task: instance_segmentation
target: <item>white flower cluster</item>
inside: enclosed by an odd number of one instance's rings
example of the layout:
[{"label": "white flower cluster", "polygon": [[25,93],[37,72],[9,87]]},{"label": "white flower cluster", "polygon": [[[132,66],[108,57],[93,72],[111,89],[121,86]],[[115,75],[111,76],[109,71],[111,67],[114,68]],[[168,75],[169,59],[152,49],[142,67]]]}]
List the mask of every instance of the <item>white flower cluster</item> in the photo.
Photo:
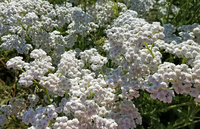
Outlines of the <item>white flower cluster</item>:
[{"label": "white flower cluster", "polygon": [[[93,17],[92,21],[95,21],[93,22],[99,25],[97,26],[104,27],[108,27],[107,25],[113,20],[111,19],[116,17],[113,8],[112,10],[112,6],[114,6],[114,3],[112,1],[108,0],[97,0],[97,2],[93,5],[87,6],[87,13],[89,14]],[[127,9],[125,4],[119,2],[117,3],[118,7],[118,10],[121,10],[121,13],[125,12]]]},{"label": "white flower cluster", "polygon": [[[113,115],[113,117],[110,116],[110,112],[114,110],[112,106],[111,105],[115,104],[118,97],[114,94],[115,90],[114,88],[106,88],[106,83],[102,77],[95,79],[95,73],[91,72],[90,70],[82,69],[81,72],[81,76],[74,77],[68,80],[66,84],[70,86],[66,87],[69,89],[68,95],[70,96],[69,100],[62,100],[62,105],[61,103],[59,109],[60,111],[62,107],[62,111],[68,116],[72,115],[72,113],[75,118],[72,120],[77,119],[79,123],[79,128],[116,128],[119,124],[120,120]],[[61,66],[63,67],[70,63],[69,62],[68,60],[73,58],[71,66],[72,65],[77,65],[73,61],[76,61],[75,57],[75,53],[70,53],[72,54],[64,54],[63,53],[61,61],[62,60],[60,64],[64,64]],[[85,60],[89,61],[91,56],[95,55],[94,53],[98,54],[95,49],[89,49],[91,50],[86,50],[80,54],[82,61]],[[135,127],[135,124],[130,124],[133,122],[137,121],[137,119],[140,119],[140,122],[136,122],[137,124],[141,124],[141,119],[140,115],[135,115],[134,112],[131,112],[132,116],[128,127],[133,128]],[[62,122],[62,125],[56,123],[56,127],[59,126],[66,126],[68,125],[68,121],[64,122]],[[123,111],[119,112],[115,113],[122,114],[127,114]],[[135,110],[135,107],[132,109],[136,111],[135,113],[138,113],[138,110]],[[66,70],[62,69],[61,73]],[[117,108],[121,111],[123,109]],[[92,122],[94,122],[97,124],[92,124]],[[118,105],[116,104],[116,107],[120,106]],[[131,118],[127,116],[127,119]],[[67,75],[66,71],[64,73]],[[70,67],[67,69],[71,69]]]},{"label": "white flower cluster", "polygon": [[[72,3],[66,3],[65,6],[60,5],[56,5],[55,7],[46,1],[36,0],[29,2],[26,0],[20,0],[18,1],[12,0],[9,2],[1,2],[0,5],[1,9],[0,18],[2,21],[0,24],[0,37],[2,42],[4,42],[0,45],[1,49],[10,50],[16,49],[18,53],[23,54],[23,53],[28,54],[31,49],[42,49],[46,52],[50,52],[53,48],[53,56],[54,64],[58,64],[60,59],[60,55],[64,53],[65,48],[69,48],[73,46],[77,41],[78,36],[82,35],[82,38],[86,36],[91,32],[95,32],[99,27],[105,27],[106,23],[110,22],[112,17],[114,17],[114,11],[111,6],[112,2],[108,1],[97,1],[95,6],[87,9],[87,13],[83,12],[80,7],[72,7]],[[126,6],[122,3],[118,3],[118,6],[123,13],[126,9]],[[65,32],[59,32],[55,30],[62,30],[63,26],[65,28]]]},{"label": "white flower cluster", "polygon": [[142,17],[143,17],[143,18],[147,16],[150,10],[153,9],[153,5],[157,2],[154,0],[124,0],[125,4],[126,3],[128,2],[129,10],[133,10],[137,12],[139,15],[137,16]]},{"label": "white flower cluster", "polygon": [[[125,100],[120,103],[119,107],[116,108],[111,114],[116,120],[117,118],[117,122],[119,126],[117,127],[123,129],[132,128],[136,128],[136,124],[142,124],[142,119],[139,112],[138,111],[138,110],[133,103],[129,100]],[[118,110],[120,109],[121,111]]]},{"label": "white flower cluster", "polygon": [[6,116],[4,115],[0,115],[0,129],[2,129],[2,128],[6,122],[7,120]]},{"label": "white flower cluster", "polygon": [[29,108],[28,111],[25,112],[23,116],[22,121],[23,122],[27,125],[29,125],[29,123],[33,126],[29,128],[31,129],[33,128],[42,129],[49,129],[45,127],[47,127],[48,123],[49,124],[51,119],[57,118],[58,114],[56,112],[55,106],[53,105],[49,105],[46,107],[41,107],[41,106],[35,109],[35,110],[34,112],[33,108]]},{"label": "white flower cluster", "polygon": [[[128,6],[129,10],[133,10],[137,12],[138,13],[138,17],[143,18],[149,22],[151,22],[155,21],[159,17],[167,16],[168,12],[173,13],[174,15],[178,14],[178,13],[180,9],[169,1],[165,0],[124,0],[124,4],[125,2]],[[169,11],[169,7],[170,5],[170,9]]]},{"label": "white flower cluster", "polygon": [[[159,13],[161,13],[163,15],[167,15],[169,10],[168,11],[169,7],[169,1],[165,0],[160,0],[156,3],[159,5],[157,5]],[[171,4],[171,10],[170,11],[174,14],[176,15],[179,11],[180,9],[176,6],[173,4]]]},{"label": "white flower cluster", "polygon": [[[92,17],[88,14],[82,11],[80,7],[72,7],[71,3],[66,3],[66,6],[59,5],[61,6],[56,5],[55,8],[49,2],[40,0],[35,0],[30,2],[26,0],[12,0],[9,2],[1,2],[0,5],[1,9],[0,14],[1,23],[0,24],[0,37],[2,42],[4,42],[0,45],[1,49],[10,50],[16,49],[18,53],[22,54],[23,53],[28,54],[30,50],[34,48],[38,48],[42,49],[47,52],[54,48],[54,56],[55,62],[59,62],[55,59],[60,59],[60,55],[64,53],[64,48],[69,48],[73,46],[77,40],[78,35],[84,35],[85,36],[91,32],[97,30],[95,29],[99,27],[95,23],[91,22]],[[55,29],[59,30],[63,28],[64,26],[67,30],[65,32],[59,33],[54,32]]]},{"label": "white flower cluster", "polygon": [[[182,43],[178,43],[175,41],[173,41],[169,44],[162,40],[161,39],[165,37],[163,33],[164,29],[156,23],[150,24],[139,19],[137,23],[137,18],[135,18],[136,13],[134,12],[128,11],[121,16],[116,21],[117,24],[107,32],[107,35],[109,39],[106,45],[107,47],[109,42],[109,47],[110,55],[115,59],[116,57],[119,64],[119,68],[112,71],[111,75],[107,76],[106,79],[107,82],[110,87],[116,87],[121,86],[122,93],[121,97],[132,99],[138,97],[139,95],[137,90],[141,89],[146,90],[150,93],[153,99],[158,99],[166,103],[171,103],[172,99],[175,95],[174,92],[181,94],[186,93],[196,98],[193,100],[199,102],[199,93],[200,93],[198,85],[199,79],[198,73],[199,67],[199,45],[195,41],[191,40],[181,39]],[[172,63],[166,63],[162,64],[161,59],[162,55],[159,51],[159,49],[163,49],[167,52],[177,56],[179,58],[186,60],[185,64],[180,65],[176,65]],[[172,26],[171,29],[169,29],[164,32],[167,36],[168,39],[175,30]],[[126,23],[129,23],[129,21],[134,21],[135,23],[129,25],[132,27],[127,27]],[[115,26],[120,26],[120,24],[124,24],[120,28]],[[191,70],[188,65],[193,66]],[[129,17],[127,21],[124,18]],[[166,25],[165,28],[168,26],[170,27],[170,25]],[[127,33],[131,33],[132,32],[131,36]],[[145,29],[142,29],[144,25]],[[169,86],[170,83],[173,86]],[[123,20],[123,22],[118,22]]]},{"label": "white flower cluster", "polygon": [[175,27],[171,24],[166,24],[162,27],[164,27],[164,32],[165,36],[164,41],[167,43],[171,43],[169,42],[176,41],[178,43],[180,43],[182,40],[182,38],[177,36],[178,35],[173,34],[176,32],[176,27]]},{"label": "white flower cluster", "polygon": [[[195,97],[194,101],[199,102],[200,102],[200,95],[199,97],[200,90],[199,79],[197,71],[200,69],[195,69],[195,67],[192,69],[189,68],[186,64],[176,65],[172,63],[166,62],[165,63],[159,66],[158,73],[153,74],[149,79],[149,80],[147,81],[152,83],[151,85],[153,86],[148,86],[147,92],[148,90],[151,94],[152,92],[151,97],[155,99],[157,98],[162,101],[165,102],[171,103],[173,97],[175,96],[174,91],[178,94],[182,94],[185,93]],[[172,88],[175,90],[169,90],[170,86],[169,85],[171,82],[172,86]]]},{"label": "white flower cluster", "polygon": [[[171,43],[172,41],[176,41],[177,45],[178,44],[184,41],[191,40],[192,40],[197,43],[200,44],[200,37],[199,39],[200,31],[200,25],[197,23],[195,23],[191,25],[185,25],[178,27],[177,28],[170,24],[165,24],[164,27],[164,31],[165,37],[164,41],[167,43]],[[178,32],[178,35],[175,34],[175,32]]]},{"label": "white flower cluster", "polygon": [[[200,102],[199,97],[200,99],[199,92],[200,94],[199,87],[199,75],[198,77],[199,71],[199,65],[200,53],[199,44],[191,40],[184,41],[178,44],[174,41],[173,41],[169,44],[159,40],[155,42],[155,45],[162,49],[163,49],[167,52],[177,56],[177,57],[182,59],[186,58],[186,64],[176,65],[172,63],[167,63],[161,64],[158,68],[158,74],[160,75],[155,75],[154,80],[158,80],[160,82],[152,81],[154,86],[150,88],[150,92],[152,93],[157,92],[156,90],[162,89],[161,91],[167,93],[165,94],[163,92],[162,100],[165,95],[169,96],[170,96],[170,101],[167,102],[171,102],[171,95],[167,95],[168,89],[171,88],[167,86],[171,83],[174,90],[177,94],[181,94],[185,93],[189,94],[194,97],[195,97],[194,101]],[[160,98],[157,94],[153,94],[154,98]],[[170,94],[173,92],[170,89]],[[193,68],[189,68],[190,65]],[[165,80],[163,81],[160,80]]]},{"label": "white flower cluster", "polygon": [[177,43],[176,41],[172,41],[170,44],[166,43],[163,41],[158,40],[158,41],[155,42],[155,45],[161,49],[165,49],[165,51],[172,54],[177,56],[177,57],[182,59],[185,58],[187,59],[185,63],[187,63],[189,65],[193,66],[195,65],[194,62],[197,58],[198,59],[200,52],[199,44],[198,44],[192,40],[190,40],[184,41],[178,44]]},{"label": "white flower cluster", "polygon": [[[3,41],[3,45],[2,43],[1,48],[6,49],[13,50],[11,49],[16,49],[18,53],[25,53],[27,54],[32,48],[31,42],[27,42],[28,40],[30,41],[32,36],[28,34],[27,30],[32,26],[37,25],[39,25],[40,21],[43,18],[39,18],[42,15],[49,12],[52,8],[54,6],[50,5],[47,1],[34,1],[30,2],[26,0],[17,1],[13,0],[9,2],[2,2],[0,3],[1,11],[1,26],[3,26],[0,31],[1,31],[0,35],[2,36],[1,38]],[[37,36],[37,31],[36,33],[34,32]],[[3,35],[7,33],[9,34],[5,35]],[[7,28],[4,30],[2,29]]]},{"label": "white flower cluster", "polygon": [[148,87],[147,90],[150,94],[151,92],[151,95],[150,95],[153,99],[157,99],[158,98],[159,100],[164,102],[164,103],[168,102],[166,103],[171,103],[172,101],[172,97],[174,97],[175,96],[173,90],[169,90],[168,88],[168,84],[164,81],[164,76],[163,78],[162,74],[155,73],[154,75],[153,73],[153,75],[149,77],[148,82],[151,82],[151,84],[148,84],[152,86],[146,86]]},{"label": "white flower cluster", "polygon": [[107,63],[107,58],[100,55],[95,48],[93,48],[89,50],[85,50],[84,52],[80,52],[80,54],[79,54],[82,60],[84,60],[86,64],[89,63],[91,64],[91,69],[95,71],[95,70],[99,70],[101,69],[103,65]]},{"label": "white flower cluster", "polygon": [[111,51],[110,49],[110,54],[115,58],[119,57],[117,56],[119,55],[126,52],[129,46],[133,46],[132,47],[136,46],[135,49],[136,51],[143,47],[145,41],[148,45],[152,43],[158,39],[160,39],[164,38],[163,29],[164,31],[163,27],[161,27],[159,23],[155,22],[152,24],[150,24],[143,19],[137,18],[137,13],[134,11],[128,10],[128,11],[124,13],[116,19],[114,26],[111,29],[107,30],[107,35],[109,39],[110,46],[112,49]]},{"label": "white flower cluster", "polygon": [[53,91],[54,93],[60,95],[58,96],[63,96],[65,92],[62,88],[61,86],[60,88],[59,82],[60,84],[60,80],[58,76],[57,78],[58,74],[56,73],[54,74],[48,74],[48,77],[44,76],[41,78],[39,84],[44,87],[48,89],[49,91]]},{"label": "white flower cluster", "polygon": [[[118,98],[115,94],[115,88],[106,87],[107,84],[102,76],[96,77],[95,70],[93,69],[94,73],[88,69],[83,69],[84,64],[84,60],[92,60],[91,56],[97,56],[97,58],[103,59],[100,61],[101,67],[105,64],[106,57],[101,57],[96,50],[97,49],[92,50],[85,50],[82,54],[81,59],[76,59],[74,51],[68,51],[61,55],[61,60],[59,65],[58,63],[58,70],[54,74],[50,73],[47,75],[43,75],[39,78],[34,78],[33,74],[29,76],[36,80],[40,80],[39,84],[55,94],[61,96],[70,97],[67,99],[63,98],[61,102],[57,108],[53,107],[53,105],[49,105],[46,107],[40,107],[35,110],[30,108],[24,113],[22,121],[27,124],[31,123],[32,127],[30,128],[46,128],[49,123],[51,119],[56,118],[56,122],[54,124],[54,128],[60,127],[65,128],[69,127],[70,128],[74,127],[81,128],[104,128],[108,129],[112,128],[117,129],[122,122],[123,124],[122,128],[126,129],[127,127],[134,128],[136,127],[136,124],[141,124],[141,117],[139,113],[137,107],[136,109],[133,103],[129,110],[128,108],[122,106],[127,106],[127,103],[131,104],[131,101],[122,103],[117,102]],[[31,52],[31,57],[36,59],[32,62],[38,61],[42,61],[46,59],[46,61],[50,61],[48,55],[47,57],[45,52],[40,49],[36,49]],[[34,101],[32,105],[36,104],[37,97],[31,95],[27,98]],[[66,117],[62,118],[57,117],[57,112],[62,113],[62,112],[66,114]],[[31,62],[33,68],[37,64]],[[122,120],[120,116],[124,116],[125,121]],[[45,65],[49,62],[44,62]],[[44,68],[41,65],[40,68]],[[87,56],[82,56],[85,54]],[[101,64],[102,61],[105,62]],[[51,111],[46,111],[51,109]],[[115,105],[114,107],[111,105]]]},{"label": "white flower cluster", "polygon": [[0,47],[4,49],[12,51],[14,48],[19,52],[17,53],[24,53],[28,54],[29,50],[33,48],[32,47],[31,44],[26,44],[26,41],[21,37],[15,34],[7,34],[9,35],[5,35],[1,37],[1,39],[3,43]]},{"label": "white flower cluster", "polygon": [[12,115],[17,115],[15,116],[19,119],[22,119],[23,114],[26,109],[26,105],[24,101],[22,99],[12,98],[9,102],[9,104],[7,105],[1,105],[0,110],[3,114],[1,115],[0,113],[0,128],[3,127],[3,126],[6,122],[8,117]]},{"label": "white flower cluster", "polygon": [[9,104],[7,105],[3,105],[0,107],[0,111],[4,113],[5,116],[16,115],[20,114],[20,111],[21,113],[24,109],[25,111],[26,105],[22,99],[12,98],[9,102]]},{"label": "white flower cluster", "polygon": [[[72,120],[67,120],[69,119],[65,116],[61,117],[57,117],[56,119],[56,122],[55,122],[53,127],[56,129],[56,128],[63,129],[69,129],[71,128],[76,129],[80,129],[78,128],[79,122],[77,118],[76,120],[76,118]],[[82,129],[87,129],[83,127],[82,127]]]},{"label": "white flower cluster", "polygon": [[24,68],[26,70],[18,77],[20,77],[19,81],[20,85],[28,86],[32,85],[34,80],[40,80],[44,75],[44,74],[50,70],[54,70],[54,67],[52,67],[51,60],[51,58],[45,54],[47,53],[45,52],[41,49],[35,49],[30,53],[30,57],[35,59],[35,60],[29,63],[26,63],[22,61],[22,57],[16,57],[11,59],[6,63],[9,68],[20,69]]},{"label": "white flower cluster", "polygon": [[7,64],[7,68],[10,68],[8,69],[13,68],[15,70],[21,70],[23,67],[25,62],[21,60],[23,59],[23,57],[17,56],[13,58],[8,61],[7,60],[6,66]]},{"label": "white flower cluster", "polygon": [[[61,59],[59,64],[58,65],[58,73],[60,73],[65,76],[67,74],[68,77],[73,78],[78,77],[76,76],[80,77],[81,76],[81,72],[80,72],[84,65],[84,64],[83,60],[80,60],[76,59],[76,52],[71,50],[67,52],[65,52],[65,53],[61,55]],[[65,85],[65,82],[63,82],[63,85]]]},{"label": "white flower cluster", "polygon": [[193,40],[199,44],[200,44],[200,37],[199,39],[200,31],[200,25],[197,23],[195,23],[191,25],[184,25],[180,27],[179,26],[177,30],[180,31],[179,34],[183,40],[184,41],[186,41],[190,39]]},{"label": "white flower cluster", "polygon": [[138,89],[143,89],[142,87],[144,79],[151,74],[156,72],[160,63],[161,65],[161,59],[162,55],[159,51],[159,47],[152,46],[153,43],[159,39],[165,38],[163,33],[164,29],[157,23],[150,24],[144,20],[136,17],[137,13],[134,11],[129,10],[117,18],[113,27],[107,31],[107,35],[109,39],[107,43],[106,43],[104,47],[109,46],[109,50],[110,54],[112,60],[116,60],[119,65],[118,69],[112,70],[111,75],[108,75],[106,80],[110,87],[115,87],[120,86],[122,91],[121,97],[131,99],[139,97]]},{"label": "white flower cluster", "polygon": [[39,101],[39,97],[37,95],[33,94],[29,94],[28,97],[28,99],[30,103],[30,107],[32,107],[32,108],[36,106],[37,102]]},{"label": "white flower cluster", "polygon": [[[83,37],[95,31],[99,27],[109,27],[104,25],[114,17],[115,13],[112,8],[113,2],[98,0],[95,7],[91,6],[86,8],[87,12],[83,12],[80,7],[72,7],[72,4],[66,2],[66,5],[55,5],[55,7],[46,1],[34,0],[29,3],[27,0],[12,0],[9,2],[4,2],[0,3],[0,7],[4,7],[0,11],[0,34],[2,43],[1,48],[12,50],[14,48],[20,53],[28,53],[32,47],[36,48],[29,54],[33,61],[27,62],[23,61],[21,56],[17,56],[8,60],[6,64],[8,69],[20,70],[24,73],[19,74],[19,84],[22,86],[37,86],[45,91],[45,95],[44,99],[50,101],[37,107],[39,98],[36,94],[29,94],[28,99],[30,103],[30,108],[27,108],[22,99],[13,98],[8,105],[4,105],[0,107],[0,129],[5,123],[8,116],[15,115],[27,125],[31,125],[28,129],[51,129],[49,128],[70,129],[134,129],[137,125],[142,124],[142,119],[138,109],[134,104],[132,100],[140,96],[139,91],[144,90],[148,92],[153,99],[157,99],[165,103],[171,103],[175,94],[188,94],[193,97],[195,102],[200,102],[200,49],[199,40],[200,28],[198,24],[189,25],[178,28],[180,31],[179,36],[175,35],[176,28],[169,24],[167,24],[162,27],[159,22],[148,23],[143,19],[137,18],[138,13],[129,9],[125,12],[126,8],[124,4],[118,3],[123,12],[106,31],[108,39],[103,46],[108,53],[107,57],[101,56],[95,48],[82,51],[78,49],[65,51],[65,47],[72,47],[77,40],[78,36],[83,35]],[[168,62],[162,62],[162,58],[161,49],[183,60],[183,64],[176,64]],[[138,4],[137,9],[143,7],[146,11],[143,15],[153,6],[154,1],[147,1],[143,0],[144,3]],[[108,59],[112,60],[117,67],[113,68],[107,68]],[[54,49],[52,57],[47,55],[53,47]],[[52,58],[56,61],[57,66],[52,66]],[[68,30],[64,32],[60,32],[63,28]],[[130,6],[133,6],[130,0]]]}]

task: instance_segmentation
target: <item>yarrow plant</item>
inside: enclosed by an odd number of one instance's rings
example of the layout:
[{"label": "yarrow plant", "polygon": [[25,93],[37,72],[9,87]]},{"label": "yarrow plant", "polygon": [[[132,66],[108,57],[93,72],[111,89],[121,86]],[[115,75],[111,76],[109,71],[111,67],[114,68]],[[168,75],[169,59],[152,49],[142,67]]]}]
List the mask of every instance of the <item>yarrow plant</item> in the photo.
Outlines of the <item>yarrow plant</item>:
[{"label": "yarrow plant", "polygon": [[[195,125],[199,126],[200,88],[200,25],[196,23],[191,25],[175,26],[169,23],[165,24],[155,21],[149,23],[147,17],[150,11],[157,7],[157,3],[162,4],[167,1],[138,1],[138,6],[132,1],[119,1],[101,0],[93,1],[93,5],[88,0],[64,1],[64,4],[39,0],[30,1],[24,0],[13,0],[7,1],[5,0],[0,2],[0,45],[1,49],[0,53],[4,54],[0,60],[2,67],[7,73],[4,73],[10,80],[4,78],[0,79],[0,91],[4,90],[2,84],[7,88],[4,93],[9,96],[1,96],[4,100],[0,102],[0,129],[8,128],[49,129],[122,129],[147,128],[187,128],[194,129]],[[161,118],[160,113],[172,113],[172,119],[167,123]],[[176,8],[177,3],[167,2],[168,6],[167,19],[170,11]],[[9,88],[5,85],[13,85],[13,88]],[[22,125],[16,125],[19,121]],[[178,11],[173,13],[178,15]],[[181,107],[188,106],[187,109]],[[5,55],[9,55],[7,59]],[[9,94],[10,90],[13,94]]]}]

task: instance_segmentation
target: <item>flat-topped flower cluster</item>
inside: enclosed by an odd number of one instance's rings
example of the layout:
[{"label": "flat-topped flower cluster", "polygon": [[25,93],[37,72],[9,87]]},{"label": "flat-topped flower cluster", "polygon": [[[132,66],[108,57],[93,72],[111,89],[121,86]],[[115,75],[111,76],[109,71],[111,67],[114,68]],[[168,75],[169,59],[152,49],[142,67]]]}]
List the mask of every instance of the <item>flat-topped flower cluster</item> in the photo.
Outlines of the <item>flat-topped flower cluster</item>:
[{"label": "flat-topped flower cluster", "polygon": [[[171,103],[176,94],[187,94],[193,97],[195,102],[200,102],[200,41],[199,37],[200,31],[200,25],[196,24],[178,27],[179,35],[175,35],[176,28],[170,24],[166,24],[162,27],[159,22],[149,23],[143,19],[138,17],[138,12],[131,10],[126,10],[126,4],[118,3],[121,10],[120,16],[111,23],[112,18],[116,18],[112,7],[113,2],[100,0],[96,2],[96,6],[91,5],[86,8],[87,12],[82,11],[81,7],[73,7],[71,3],[67,3],[64,5],[58,5],[54,6],[46,1],[35,0],[31,1],[23,0],[12,0],[9,2],[0,2],[0,36],[2,44],[0,46],[3,49],[12,51],[14,49],[20,54],[26,54],[30,55],[31,61],[25,62],[22,56],[16,56],[7,61],[6,65],[8,69],[12,69],[21,71],[18,82],[20,86],[29,87],[34,85],[38,88],[42,89],[45,94],[45,98],[41,98],[36,94],[32,93],[27,96],[30,106],[26,105],[23,99],[15,98],[11,99],[8,105],[4,105],[0,107],[0,128],[5,124],[8,117],[14,115],[32,129],[48,129],[52,128],[67,129],[132,129],[142,123],[142,118],[137,107],[132,100],[136,99],[140,96],[140,92],[148,92],[153,99],[161,101],[165,103]],[[106,55],[102,56],[97,48],[89,48],[85,50],[75,49],[71,49],[77,42],[79,36],[87,37],[91,33],[95,33],[98,28],[105,28],[107,39],[103,46]],[[176,64],[173,62],[163,62],[161,50],[176,56],[178,59],[183,60],[183,64]],[[116,68],[109,68],[107,65],[111,61],[116,64]],[[39,99],[45,99],[45,103],[38,105]],[[62,98],[58,103],[55,98]],[[51,51],[52,55],[48,55]]]}]

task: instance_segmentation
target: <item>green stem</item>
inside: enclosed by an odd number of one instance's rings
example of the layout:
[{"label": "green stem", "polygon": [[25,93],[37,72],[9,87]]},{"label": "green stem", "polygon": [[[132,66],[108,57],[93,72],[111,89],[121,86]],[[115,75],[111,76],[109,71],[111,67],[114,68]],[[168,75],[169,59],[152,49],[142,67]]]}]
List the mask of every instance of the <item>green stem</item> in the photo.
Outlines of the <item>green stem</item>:
[{"label": "green stem", "polygon": [[86,10],[87,0],[84,0],[84,10],[86,14]]},{"label": "green stem", "polygon": [[168,9],[167,20],[167,24],[169,20],[169,16],[172,4],[173,0],[171,0],[169,4],[168,5]]},{"label": "green stem", "polygon": [[59,71],[57,75],[57,78],[61,73],[62,71]]},{"label": "green stem", "polygon": [[[153,45],[152,46],[151,49],[149,48],[148,44],[146,42],[144,42],[145,45],[147,50],[148,49],[152,56],[154,58],[155,57],[152,51]],[[153,44],[153,43],[152,44]]]},{"label": "green stem", "polygon": [[85,63],[86,63],[85,68],[86,70],[88,68],[89,62],[86,61],[86,59],[84,59]]},{"label": "green stem", "polygon": [[39,84],[39,82],[34,79],[33,78],[34,83],[38,85],[37,86],[45,91],[45,88]]},{"label": "green stem", "polygon": [[105,78],[102,67],[104,66],[102,66],[100,71],[103,76],[103,77],[105,81]]},{"label": "green stem", "polygon": [[189,6],[189,2],[190,1],[186,0],[186,4],[187,2],[186,7],[184,10],[184,16],[183,14],[184,18],[184,22],[183,22],[185,26],[186,22],[186,15],[188,11],[189,13],[189,8],[188,10]]},{"label": "green stem", "polygon": [[22,69],[21,70],[22,72],[26,72]]},{"label": "green stem", "polygon": [[183,120],[179,122],[174,124],[172,127],[175,127],[184,123],[185,123],[185,119],[183,119]]},{"label": "green stem", "polygon": [[154,45],[154,41],[151,46],[151,52],[152,50]]},{"label": "green stem", "polygon": [[110,2],[109,4],[112,8],[114,12],[117,17],[119,16],[118,5],[118,0],[116,0],[116,3],[115,0],[112,0],[113,4],[113,6]]},{"label": "green stem", "polygon": [[87,88],[88,87],[90,87],[90,82],[89,80]]},{"label": "green stem", "polygon": [[67,98],[69,98],[69,94],[67,93],[69,90],[68,88],[66,91],[65,89],[65,94]]},{"label": "green stem", "polygon": [[53,124],[57,121],[52,119],[51,118],[49,125],[48,123],[48,127],[53,127]]},{"label": "green stem", "polygon": [[182,54],[181,53],[182,59],[183,57],[182,64],[186,64],[185,63],[187,60],[187,58]]},{"label": "green stem", "polygon": [[[188,114],[190,114],[191,106],[188,106]],[[193,99],[192,95],[190,98],[190,101],[194,100]]]},{"label": "green stem", "polygon": [[81,0],[82,5],[83,7],[82,8],[86,14],[86,10],[87,0]]},{"label": "green stem", "polygon": [[171,109],[176,108],[182,106],[193,105],[195,103],[193,102],[186,102],[184,103],[183,103],[175,105],[170,106],[166,108],[164,108],[158,111],[159,112],[165,112]]},{"label": "green stem", "polygon": [[49,94],[48,93],[48,89],[40,85],[39,82],[38,82],[34,79],[33,81],[36,83],[39,88],[43,89],[45,93],[47,96],[47,98],[50,104],[52,104],[50,100]]},{"label": "green stem", "polygon": [[10,69],[8,69],[6,65],[6,64],[1,60],[5,58],[1,58],[0,61],[3,65],[5,69],[6,68],[8,70],[9,70],[9,72],[14,79],[15,77],[10,71]]},{"label": "green stem", "polygon": [[[182,128],[191,124],[192,123],[186,123],[183,125],[175,128],[177,129]],[[197,120],[192,122],[193,124],[196,123],[200,122],[200,120]]]},{"label": "green stem", "polygon": [[[141,114],[144,115],[149,115],[153,114],[157,111],[156,107],[155,109],[148,113],[148,112]],[[142,105],[143,104],[139,105],[138,107]],[[141,107],[141,109],[142,109],[142,108]]]},{"label": "green stem", "polygon": [[[12,98],[6,98],[8,99],[4,99],[0,104],[0,107],[6,102],[10,101]],[[15,98],[19,98],[25,95],[23,94],[20,95],[15,97]],[[0,112],[1,114],[1,110]]]},{"label": "green stem", "polygon": [[84,39],[84,33],[81,37],[81,39],[79,41],[79,48],[83,50],[84,50],[84,46],[85,46],[83,41]]},{"label": "green stem", "polygon": [[127,9],[128,11],[129,1],[130,0],[127,0],[127,5],[126,3]]},{"label": "green stem", "polygon": [[198,11],[200,11],[200,6],[196,11],[194,15],[190,18],[186,24],[190,24],[191,22],[195,17],[195,16],[199,14]]},{"label": "green stem", "polygon": [[50,104],[52,104],[50,100],[50,97],[48,93],[48,91],[45,87],[45,92],[47,96],[47,98]]},{"label": "green stem", "polygon": [[122,54],[120,54],[121,58],[122,56],[124,60],[125,59],[126,60],[125,56]]},{"label": "green stem", "polygon": [[23,25],[19,19],[16,21],[18,21],[23,29],[26,30],[26,29]]}]

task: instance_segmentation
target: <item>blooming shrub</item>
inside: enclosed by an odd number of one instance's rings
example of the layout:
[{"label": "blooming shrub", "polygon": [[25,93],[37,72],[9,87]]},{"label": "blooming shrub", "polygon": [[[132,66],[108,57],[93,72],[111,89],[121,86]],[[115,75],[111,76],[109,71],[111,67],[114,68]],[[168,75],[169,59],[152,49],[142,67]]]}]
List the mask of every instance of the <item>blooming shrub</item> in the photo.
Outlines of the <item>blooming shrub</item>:
[{"label": "blooming shrub", "polygon": [[[199,36],[200,32],[200,25],[196,23],[177,27],[169,23],[163,25],[158,21],[150,22],[146,16],[149,15],[151,9],[157,7],[156,3],[163,4],[163,1],[141,1],[137,6],[132,0],[123,2],[104,0],[96,0],[93,5],[87,1],[67,1],[63,4],[51,4],[47,1],[37,0],[30,1],[24,0],[16,0],[6,1],[0,1],[0,43],[1,52],[4,56],[9,55],[6,59],[6,63],[1,59],[2,66],[9,72],[13,82],[13,94],[0,103],[0,128],[6,128],[13,120],[20,121],[24,126],[19,128],[38,129],[49,129],[53,128],[66,129],[130,129],[147,127],[145,124],[150,128],[181,128],[187,126],[192,126],[199,121],[199,116],[200,88],[200,40]],[[158,114],[180,106],[188,106],[187,114],[183,116],[186,111],[182,108],[175,111],[181,117],[173,123],[163,124],[157,124],[160,120]],[[178,14],[176,4],[170,3],[166,16],[172,8],[173,13]],[[187,124],[180,123],[181,120]],[[178,106],[179,102],[184,102]]]}]

